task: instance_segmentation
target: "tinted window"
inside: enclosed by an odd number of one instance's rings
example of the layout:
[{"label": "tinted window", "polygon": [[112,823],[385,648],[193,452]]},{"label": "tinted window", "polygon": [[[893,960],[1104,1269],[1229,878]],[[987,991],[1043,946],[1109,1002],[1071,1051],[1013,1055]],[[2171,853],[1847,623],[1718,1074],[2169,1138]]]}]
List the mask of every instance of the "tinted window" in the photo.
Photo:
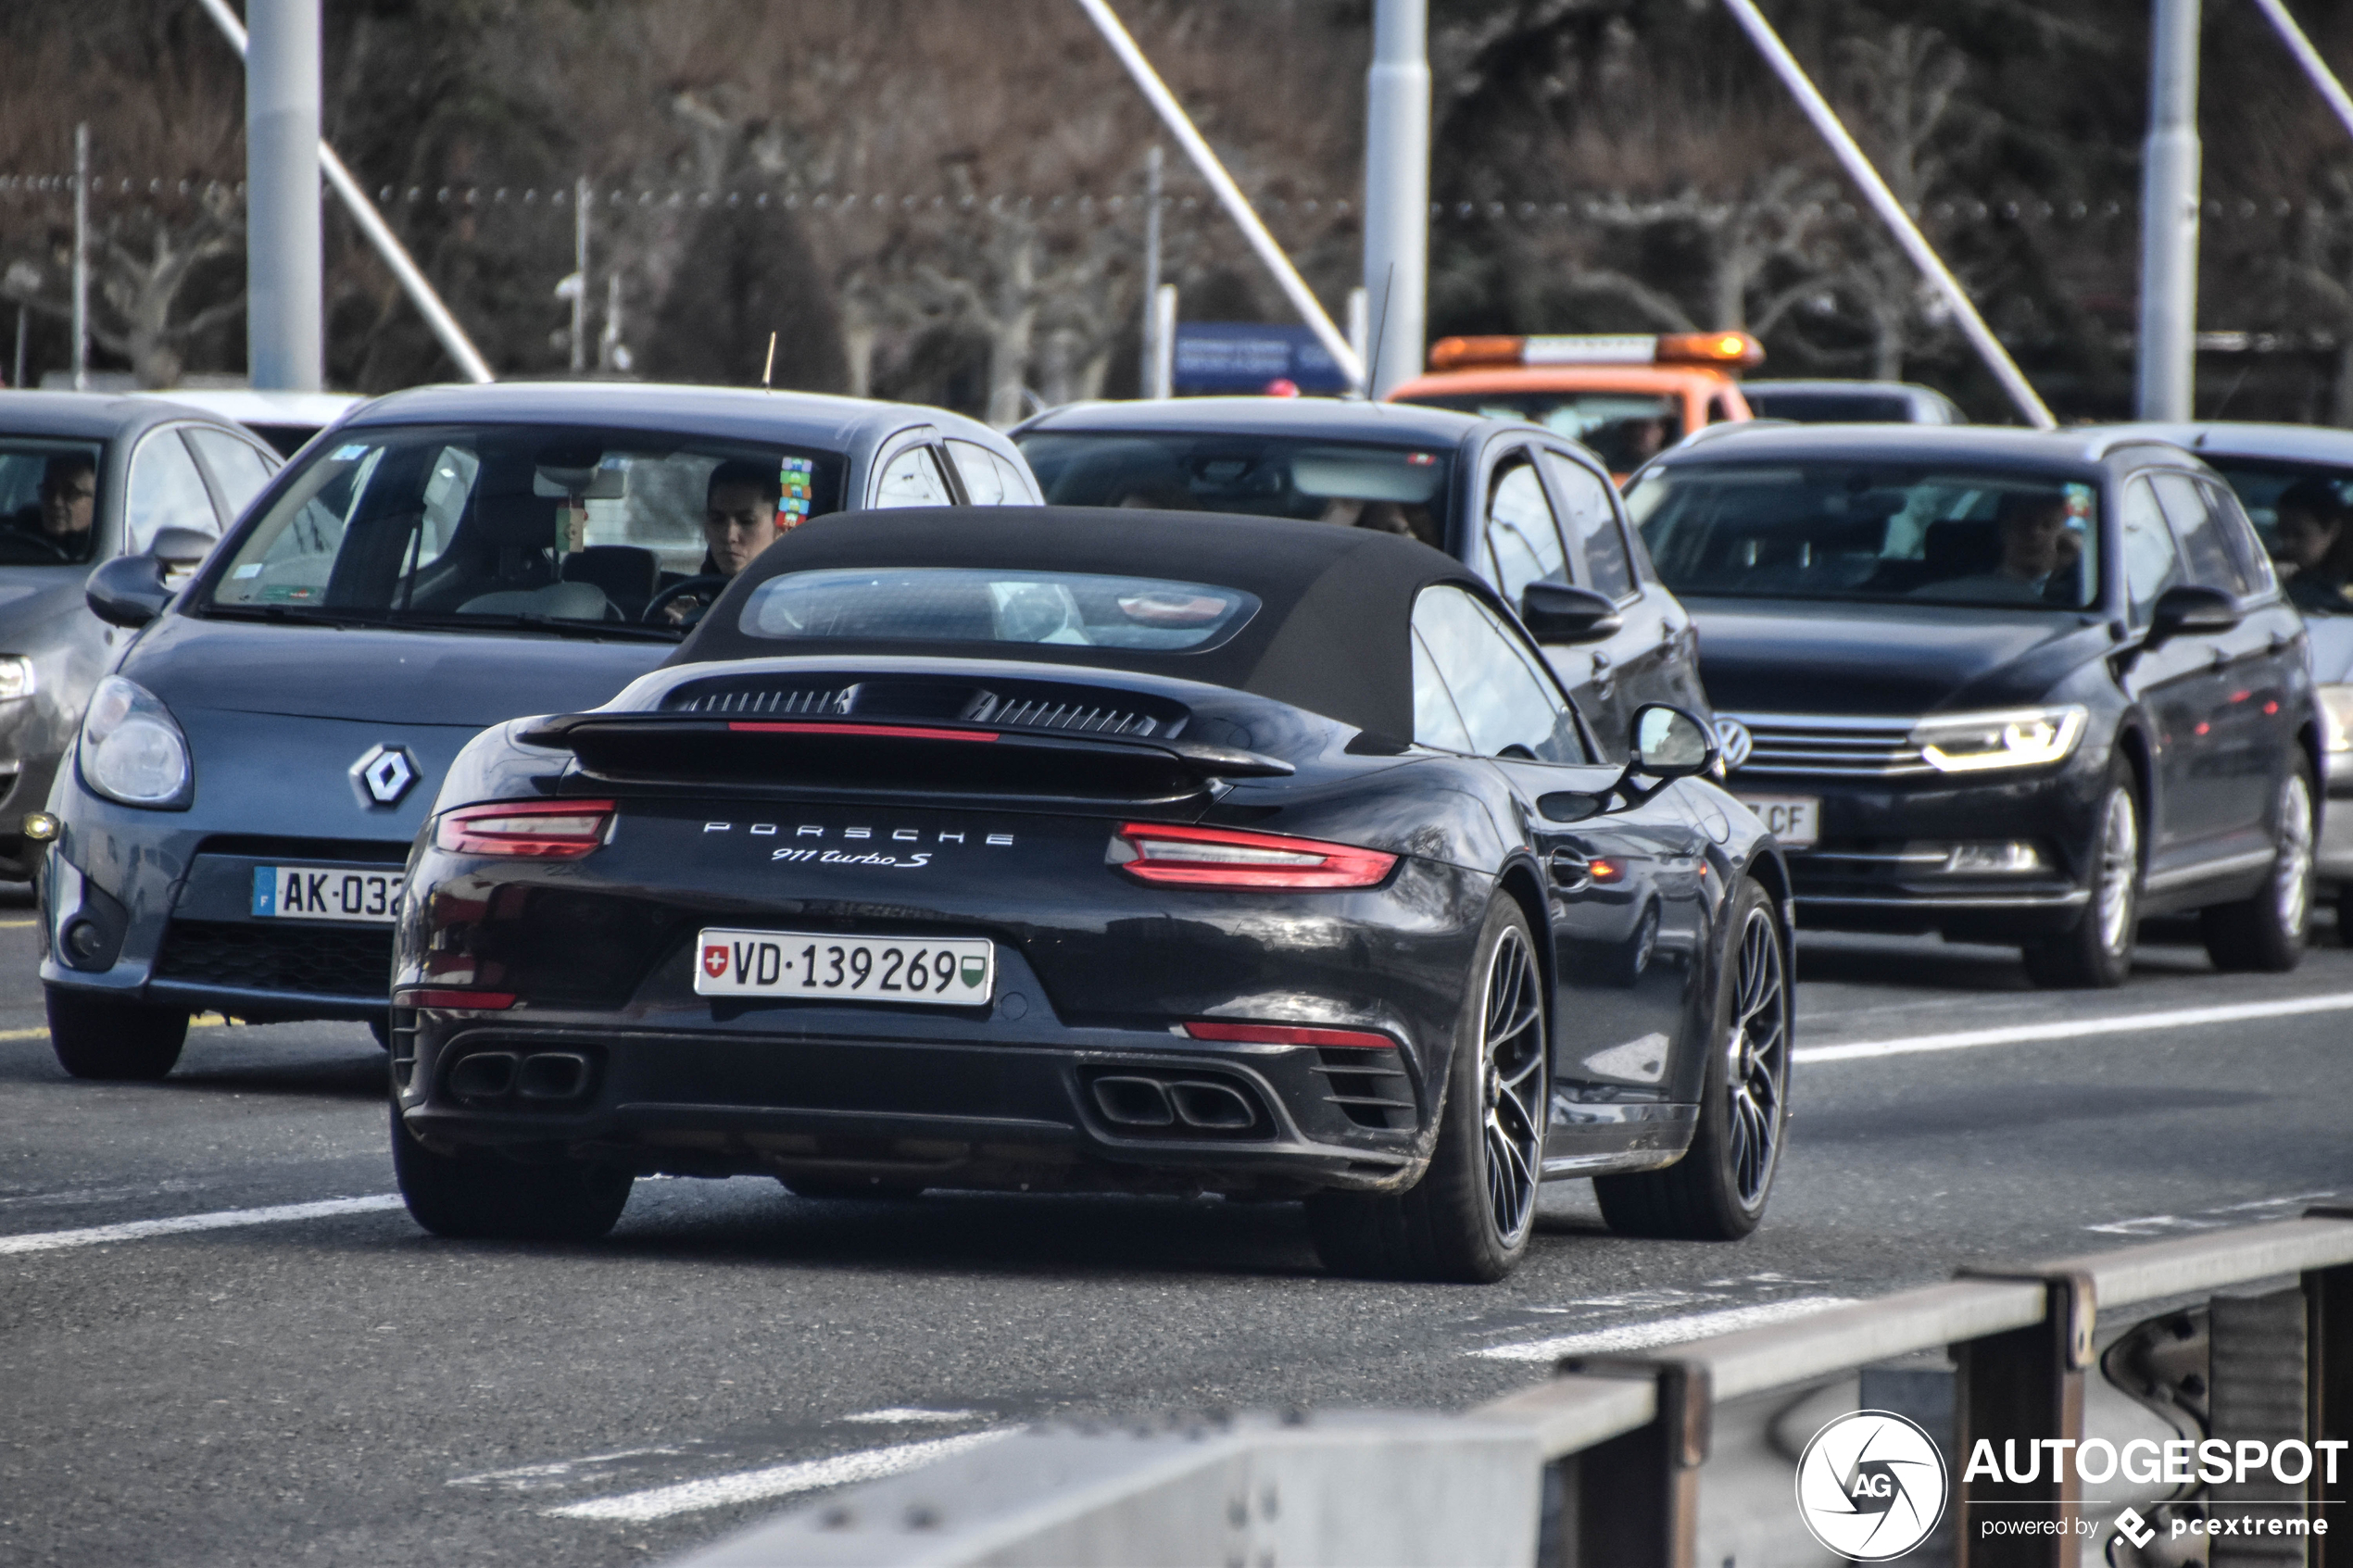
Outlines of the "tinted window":
[{"label": "tinted window", "polygon": [[881,508],[953,505],[953,498],[933,452],[926,446],[918,445],[903,449],[887,461],[878,486],[875,506]]},{"label": "tinted window", "polygon": [[[1504,625],[1469,595],[1455,587],[1437,586],[1424,590],[1416,602],[1413,627],[1464,726],[1472,751],[1485,756],[1524,755],[1532,759],[1567,763],[1588,761],[1567,703]],[[1420,695],[1416,692],[1416,729],[1422,719]]]},{"label": "tinted window", "polygon": [[[1008,499],[1004,476],[988,450],[976,444],[950,438],[946,444],[972,505],[991,506],[1004,504]],[[1017,502],[1023,498],[1016,490],[1010,498]]]},{"label": "tinted window", "polygon": [[0,440],[0,565],[49,564],[90,559],[97,506],[97,482],[101,468],[101,447],[90,443]]},{"label": "tinted window", "polygon": [[746,635],[778,640],[817,639],[1038,644],[1178,652],[1214,647],[1241,628],[1259,607],[1256,597],[1239,590],[1186,582],[1083,573],[946,568],[828,569],[788,573],[766,581],[747,599],[738,623]]},{"label": "tinted window", "polygon": [[1902,395],[1873,393],[1748,390],[1744,394],[1755,416],[1803,422],[1911,422],[1915,415],[1911,399]]},{"label": "tinted window", "polygon": [[2162,593],[2183,579],[2175,539],[2146,481],[2136,479],[2126,487],[2120,515],[2120,546],[2133,623],[2146,624],[2149,608]]},{"label": "tinted window", "polygon": [[1488,578],[1515,604],[1528,584],[1539,581],[1567,582],[1565,557],[1560,533],[1534,466],[1525,457],[1515,456],[1499,466],[1491,483],[1488,516],[1482,534],[1483,558],[1480,563]]},{"label": "tinted window", "polygon": [[2279,585],[2268,553],[2255,531],[2246,511],[2228,487],[2200,480],[2210,510],[2223,527],[2225,542],[2229,545],[2251,592],[2267,595]]},{"label": "tinted window", "polygon": [[1666,583],[1679,595],[1966,605],[2059,610],[2088,608],[2097,597],[2099,533],[2094,486],[2028,474],[1957,471],[1841,464],[1780,466],[1680,462],[1651,470],[1628,493],[1627,505]]},{"label": "tinted window", "polygon": [[2162,472],[2151,479],[2179,541],[2190,581],[2221,589],[2236,596],[2246,593],[2248,587],[2224,534],[2222,523],[2209,508],[2202,487],[2190,476]]},{"label": "tinted window", "polygon": [[227,501],[233,517],[242,512],[267,484],[277,465],[265,459],[258,448],[224,432],[193,427],[187,433]]},{"label": "tinted window", "polygon": [[651,432],[496,425],[364,430],[308,448],[290,484],[239,534],[233,558],[215,580],[209,602],[224,609],[316,610],[429,625],[450,618],[610,623],[635,615],[661,571],[697,574],[709,548],[705,517],[713,485],[752,489],[781,530],[808,516],[838,509],[843,461],[835,453],[782,451]]},{"label": "tinted window", "polygon": [[1086,433],[1048,432],[1025,437],[1020,445],[1051,505],[1211,511],[1319,520],[1403,534],[1443,548],[1453,456],[1446,450],[1344,444],[1230,433]]},{"label": "tinted window", "polygon": [[1549,451],[1545,458],[1555,492],[1565,508],[1571,536],[1577,540],[1587,568],[1590,587],[1615,599],[1623,600],[1636,593],[1636,581],[1626,538],[1607,484],[1586,469]]},{"label": "tinted window", "polygon": [[159,529],[176,527],[217,536],[220,524],[193,458],[176,430],[165,430],[150,433],[134,451],[129,477],[127,554],[145,554]]}]

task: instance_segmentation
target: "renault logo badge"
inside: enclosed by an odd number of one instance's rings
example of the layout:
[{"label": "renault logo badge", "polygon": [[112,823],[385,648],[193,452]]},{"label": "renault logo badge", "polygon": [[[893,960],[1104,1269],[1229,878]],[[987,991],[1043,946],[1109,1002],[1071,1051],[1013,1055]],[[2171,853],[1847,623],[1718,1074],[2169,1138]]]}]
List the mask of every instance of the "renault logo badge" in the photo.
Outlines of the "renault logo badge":
[{"label": "renault logo badge", "polygon": [[361,757],[352,769],[352,775],[370,801],[378,806],[389,808],[397,805],[421,776],[413,759],[403,746],[378,745]]}]

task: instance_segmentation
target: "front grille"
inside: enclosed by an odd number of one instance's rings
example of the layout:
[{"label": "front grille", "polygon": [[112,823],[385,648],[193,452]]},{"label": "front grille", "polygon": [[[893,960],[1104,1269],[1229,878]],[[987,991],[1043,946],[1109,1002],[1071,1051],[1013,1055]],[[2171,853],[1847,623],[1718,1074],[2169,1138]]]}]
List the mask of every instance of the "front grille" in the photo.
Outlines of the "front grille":
[{"label": "front grille", "polygon": [[1730,714],[1751,732],[1753,749],[1737,771],[1741,780],[1761,777],[1897,777],[1935,771],[1923,759],[1921,747],[1911,737],[1918,721],[1911,718],[1856,718],[1813,715]]},{"label": "front grille", "polygon": [[793,715],[840,715],[848,712],[852,687],[769,687],[741,686],[729,689],[696,689],[665,704],[668,711],[712,715],[788,716]]},{"label": "front grille", "polygon": [[157,978],[255,990],[346,997],[358,1000],[383,1001],[389,997],[394,931],[388,926],[340,927],[335,926],[175,921],[169,924],[156,971]]}]

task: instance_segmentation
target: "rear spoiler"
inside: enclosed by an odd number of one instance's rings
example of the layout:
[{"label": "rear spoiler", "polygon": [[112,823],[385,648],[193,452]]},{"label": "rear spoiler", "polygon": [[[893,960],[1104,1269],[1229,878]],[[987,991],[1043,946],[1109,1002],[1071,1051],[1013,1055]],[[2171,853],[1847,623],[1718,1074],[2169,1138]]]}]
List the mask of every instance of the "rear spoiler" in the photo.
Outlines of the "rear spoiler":
[{"label": "rear spoiler", "polygon": [[746,719],[671,714],[591,712],[544,719],[521,734],[525,744],[572,751],[588,772],[618,780],[767,784],[1001,794],[1047,794],[1110,798],[1161,796],[1218,779],[1283,777],[1295,772],[1292,763],[1254,752],[1173,738],[1038,733],[964,722],[834,718]]}]

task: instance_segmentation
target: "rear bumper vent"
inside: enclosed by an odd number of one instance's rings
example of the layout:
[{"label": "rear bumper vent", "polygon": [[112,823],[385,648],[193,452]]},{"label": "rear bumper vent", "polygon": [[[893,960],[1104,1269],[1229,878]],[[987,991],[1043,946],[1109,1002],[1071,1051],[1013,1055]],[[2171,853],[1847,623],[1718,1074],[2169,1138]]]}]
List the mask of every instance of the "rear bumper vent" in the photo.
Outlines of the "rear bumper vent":
[{"label": "rear bumper vent", "polygon": [[1385,1130],[1414,1127],[1416,1110],[1408,1077],[1397,1061],[1395,1052],[1372,1049],[1319,1047],[1317,1072],[1324,1075],[1329,1086],[1327,1098],[1339,1107],[1356,1125]]},{"label": "rear bumper vent", "polygon": [[1141,1068],[1097,1070],[1081,1073],[1088,1109],[1119,1136],[1185,1139],[1265,1139],[1272,1136],[1274,1123],[1254,1088],[1241,1080],[1213,1072]]}]

